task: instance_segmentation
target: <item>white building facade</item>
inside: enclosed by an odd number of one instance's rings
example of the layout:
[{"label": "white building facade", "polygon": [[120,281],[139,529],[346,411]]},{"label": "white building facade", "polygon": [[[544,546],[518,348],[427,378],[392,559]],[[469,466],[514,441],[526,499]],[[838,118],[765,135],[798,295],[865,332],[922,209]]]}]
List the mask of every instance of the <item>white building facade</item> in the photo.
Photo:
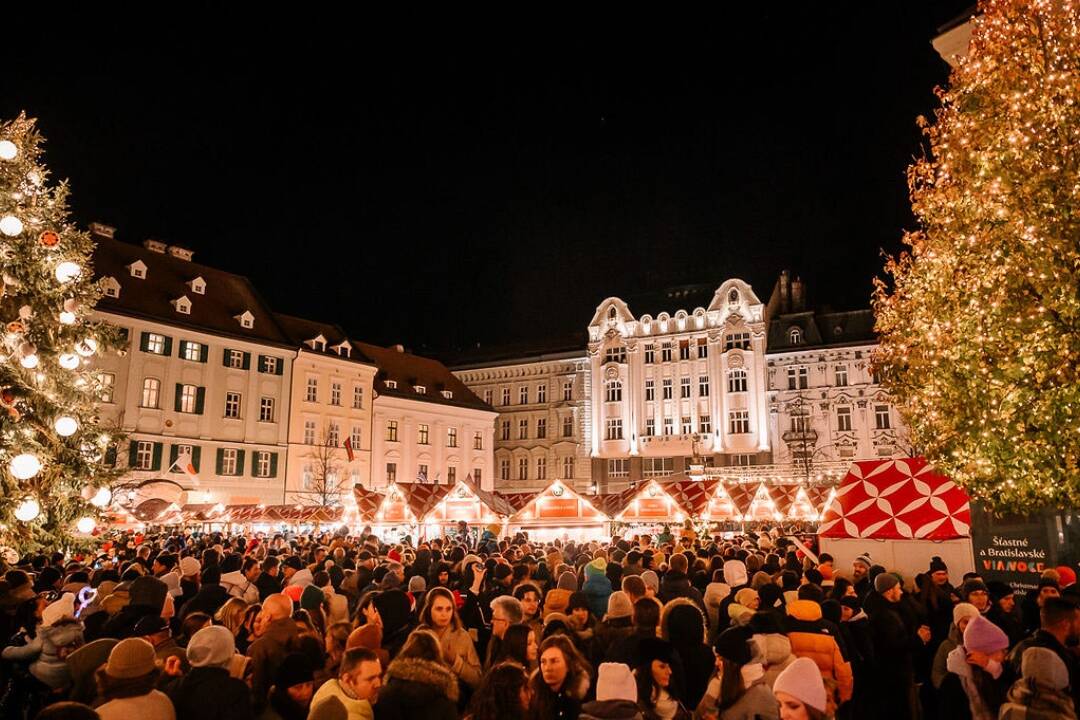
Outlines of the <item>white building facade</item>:
[{"label": "white building facade", "polygon": [[[107,289],[93,316],[126,331],[128,347],[121,355],[105,354],[98,361],[105,388],[99,407],[102,417],[128,436],[128,446],[117,449],[117,462],[130,468],[120,489],[139,497],[160,497],[174,502],[253,503],[281,502],[290,404],[289,381],[296,354],[246,278],[197,264],[185,249],[150,240],[141,247],[114,241],[108,227],[94,226],[97,243],[93,266]],[[183,459],[189,457],[197,477],[185,473]]]},{"label": "white building facade", "polygon": [[494,438],[495,485],[505,491],[521,492],[541,490],[556,478],[581,491],[588,491],[592,486],[590,453],[592,428],[591,379],[586,352],[579,350],[516,358],[509,361],[494,360],[455,367],[454,372],[461,381],[498,412]]}]

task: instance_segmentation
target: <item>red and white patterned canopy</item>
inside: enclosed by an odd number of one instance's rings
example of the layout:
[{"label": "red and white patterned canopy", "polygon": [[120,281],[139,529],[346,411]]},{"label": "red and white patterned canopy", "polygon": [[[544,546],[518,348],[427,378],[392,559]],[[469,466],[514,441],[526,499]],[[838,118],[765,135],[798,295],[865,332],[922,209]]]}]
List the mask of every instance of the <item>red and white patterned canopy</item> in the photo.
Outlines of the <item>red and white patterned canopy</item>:
[{"label": "red and white patterned canopy", "polygon": [[933,470],[923,457],[855,462],[836,491],[835,498],[825,509],[819,535],[832,538],[944,540],[970,536],[970,497],[947,477]]}]

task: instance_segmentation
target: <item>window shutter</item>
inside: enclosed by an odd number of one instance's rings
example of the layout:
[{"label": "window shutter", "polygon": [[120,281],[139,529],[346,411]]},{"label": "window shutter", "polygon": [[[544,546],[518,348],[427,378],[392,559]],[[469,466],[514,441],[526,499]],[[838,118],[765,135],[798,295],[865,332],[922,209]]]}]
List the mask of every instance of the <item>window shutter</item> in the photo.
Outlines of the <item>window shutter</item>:
[{"label": "window shutter", "polygon": [[200,351],[198,357],[198,361],[202,363],[206,363],[207,361],[209,346],[205,344],[200,344]]},{"label": "window shutter", "polygon": [[227,367],[229,366],[230,348],[223,348],[223,366]]},{"label": "window shutter", "polygon": [[195,410],[196,414],[203,414],[204,410],[205,396],[206,387],[198,387],[197,389]]},{"label": "window shutter", "polygon": [[201,451],[201,447],[197,446],[193,446],[192,453],[192,464],[196,472],[198,472],[200,467]]},{"label": "window shutter", "polygon": [[242,369],[249,370],[250,368],[251,353],[247,352],[243,352],[243,358]]},{"label": "window shutter", "polygon": [[275,374],[281,376],[279,375],[283,375],[284,362],[284,358],[277,358],[276,369]]},{"label": "window shutter", "polygon": [[183,387],[181,383],[176,383],[175,388],[175,399],[174,408],[176,412],[180,412],[182,405],[182,389]]},{"label": "window shutter", "polygon": [[273,478],[277,477],[278,453],[271,453],[270,457],[269,472],[268,478],[269,477]]},{"label": "window shutter", "polygon": [[128,466],[132,468],[136,467],[137,460],[137,456],[138,442],[132,439],[129,444],[129,453]]},{"label": "window shutter", "polygon": [[164,343],[163,356],[171,356],[172,342],[172,337],[165,336]]},{"label": "window shutter", "polygon": [[169,465],[169,469],[173,472],[178,471],[175,467],[176,462],[178,458],[179,446],[176,444],[170,444]]},{"label": "window shutter", "polygon": [[105,454],[105,464],[109,467],[115,467],[117,463],[117,449],[116,445],[109,445]]},{"label": "window shutter", "polygon": [[142,332],[140,338],[140,350],[144,352],[148,352],[149,344],[149,332]]},{"label": "window shutter", "polygon": [[257,365],[258,372],[263,373],[267,372],[267,367],[268,357],[264,355],[259,355]]},{"label": "window shutter", "polygon": [[244,468],[245,450],[237,450],[236,476],[242,476],[244,473]]},{"label": "window shutter", "polygon": [[184,340],[180,340],[178,344],[178,357],[182,359],[186,359],[188,341]]},{"label": "window shutter", "polygon": [[223,470],[223,466],[224,448],[218,448],[216,452],[216,474],[221,475]]},{"label": "window shutter", "polygon": [[125,327],[118,328],[120,338],[123,339],[125,346],[129,340],[130,334],[129,329]]},{"label": "window shutter", "polygon": [[156,471],[161,469],[161,465],[163,448],[163,443],[157,442],[159,443],[153,443],[153,456],[151,469]]}]

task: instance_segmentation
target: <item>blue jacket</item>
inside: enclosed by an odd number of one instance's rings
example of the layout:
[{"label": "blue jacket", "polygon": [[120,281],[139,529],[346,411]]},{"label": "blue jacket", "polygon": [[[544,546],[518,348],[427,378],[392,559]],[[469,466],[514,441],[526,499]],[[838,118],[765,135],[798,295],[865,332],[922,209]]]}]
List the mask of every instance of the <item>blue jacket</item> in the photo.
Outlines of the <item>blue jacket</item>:
[{"label": "blue jacket", "polygon": [[610,581],[607,577],[603,575],[587,577],[582,587],[582,592],[587,595],[590,611],[597,620],[602,619],[606,614],[609,596],[613,593]]}]

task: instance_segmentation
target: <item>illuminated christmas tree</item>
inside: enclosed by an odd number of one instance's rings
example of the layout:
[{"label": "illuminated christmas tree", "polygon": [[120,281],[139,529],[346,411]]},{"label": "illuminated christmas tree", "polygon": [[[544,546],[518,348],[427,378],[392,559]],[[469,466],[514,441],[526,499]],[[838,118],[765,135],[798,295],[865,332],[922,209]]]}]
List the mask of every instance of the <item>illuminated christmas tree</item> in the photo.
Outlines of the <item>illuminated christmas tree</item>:
[{"label": "illuminated christmas tree", "polygon": [[932,122],[921,119],[930,153],[909,167],[909,188],[919,228],[904,235],[908,250],[887,263],[888,283],[878,281],[874,301],[881,346],[874,360],[912,431],[914,445],[976,497],[999,509],[1025,511],[1041,506],[1077,506],[1080,502],[1080,159],[1080,4],[1063,0],[986,0],[978,5],[968,57],[953,71],[948,89],[938,91],[941,106]]},{"label": "illuminated christmas tree", "polygon": [[102,389],[92,363],[94,355],[115,344],[115,330],[91,321],[89,315],[100,294],[89,267],[93,243],[89,235],[76,229],[67,218],[67,184],[50,185],[47,170],[40,163],[42,140],[32,121],[22,116],[0,126],[0,324],[4,331],[0,354],[0,517],[0,544],[21,550],[68,547],[93,529],[98,509],[109,503],[109,484],[119,472],[106,459],[117,438],[99,425],[95,403]]}]

